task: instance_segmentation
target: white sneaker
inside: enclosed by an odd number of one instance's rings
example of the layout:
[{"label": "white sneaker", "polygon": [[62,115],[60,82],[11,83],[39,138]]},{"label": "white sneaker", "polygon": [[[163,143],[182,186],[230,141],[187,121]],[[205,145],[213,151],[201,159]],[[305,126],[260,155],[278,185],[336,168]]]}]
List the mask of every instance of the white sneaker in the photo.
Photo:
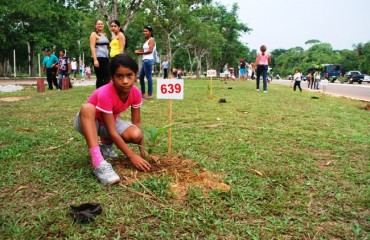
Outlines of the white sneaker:
[{"label": "white sneaker", "polygon": [[264,91],[264,93],[267,93],[267,91]]},{"label": "white sneaker", "polygon": [[94,171],[95,176],[99,179],[101,183],[106,184],[112,184],[117,183],[120,181],[120,177],[116,174],[111,165],[111,164],[106,161],[104,161],[98,166],[100,167],[95,168]]},{"label": "white sneaker", "polygon": [[261,91],[258,89],[256,89],[256,91]]},{"label": "white sneaker", "polygon": [[99,145],[102,155],[106,158],[114,158],[118,157],[118,154],[114,151],[113,144],[104,144],[100,143]]}]

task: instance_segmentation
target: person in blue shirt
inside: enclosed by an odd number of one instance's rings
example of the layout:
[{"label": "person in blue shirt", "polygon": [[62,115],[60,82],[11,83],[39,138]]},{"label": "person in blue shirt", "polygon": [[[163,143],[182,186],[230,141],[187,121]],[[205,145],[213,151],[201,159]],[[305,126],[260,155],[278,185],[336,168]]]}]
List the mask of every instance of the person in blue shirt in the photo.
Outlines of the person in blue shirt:
[{"label": "person in blue shirt", "polygon": [[56,76],[56,71],[58,68],[58,63],[59,59],[53,54],[52,55],[49,48],[45,48],[45,55],[43,59],[42,65],[43,65],[42,69],[42,73],[45,74],[45,70],[46,68],[46,73],[48,85],[49,90],[53,90],[53,83],[57,90],[58,88],[58,84]]},{"label": "person in blue shirt", "polygon": [[168,79],[168,61],[166,56],[164,59],[164,60],[161,65],[162,65],[163,72],[164,76],[164,79]]}]

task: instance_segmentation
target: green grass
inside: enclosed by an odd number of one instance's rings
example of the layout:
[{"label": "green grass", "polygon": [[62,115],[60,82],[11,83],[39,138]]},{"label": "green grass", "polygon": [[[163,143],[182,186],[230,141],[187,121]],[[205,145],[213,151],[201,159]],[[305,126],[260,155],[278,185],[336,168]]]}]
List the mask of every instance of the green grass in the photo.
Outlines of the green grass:
[{"label": "green grass", "polygon": [[[185,80],[185,100],[173,100],[173,122],[181,122],[172,127],[172,154],[184,158],[192,159],[205,169],[224,176],[223,181],[231,187],[230,191],[215,190],[205,194],[201,187],[192,187],[181,202],[168,192],[171,178],[167,176],[150,175],[140,182],[159,198],[152,200],[117,186],[103,186],[93,177],[87,148],[84,139],[72,128],[75,115],[95,87],[76,87],[68,91],[37,93],[35,88],[28,88],[24,91],[12,93],[1,93],[0,97],[32,97],[27,100],[0,103],[0,204],[2,211],[0,215],[0,235],[3,239],[168,239],[369,239],[369,200],[370,112],[360,109],[365,103],[348,99],[332,97],[306,91],[301,94],[283,86],[270,84],[268,94],[254,91],[254,82],[230,82],[223,86],[219,80],[214,81],[214,100],[208,97],[209,80]],[[142,124],[145,129],[158,128],[167,125],[167,100],[144,101],[142,108]],[[70,206],[88,202],[97,202],[102,204],[104,213],[88,224],[74,223],[68,215]],[[167,152],[167,136],[161,134],[153,149],[157,155],[164,156]],[[135,182],[130,188],[143,193],[149,193]],[[225,98],[228,103],[218,104],[218,98]],[[130,113],[124,113],[120,116],[127,119]],[[251,169],[262,172],[262,178]],[[320,99],[310,99],[315,95]]]}]

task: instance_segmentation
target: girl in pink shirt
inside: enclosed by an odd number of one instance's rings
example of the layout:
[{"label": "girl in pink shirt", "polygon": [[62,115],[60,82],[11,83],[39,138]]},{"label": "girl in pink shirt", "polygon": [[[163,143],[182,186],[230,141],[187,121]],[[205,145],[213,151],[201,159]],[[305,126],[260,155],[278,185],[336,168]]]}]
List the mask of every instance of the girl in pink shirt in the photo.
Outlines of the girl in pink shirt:
[{"label": "girl in pink shirt", "polygon": [[262,73],[263,83],[263,87],[264,93],[267,93],[267,79],[268,65],[269,65],[271,61],[271,57],[270,56],[266,51],[267,49],[265,45],[262,45],[260,48],[261,52],[258,54],[256,59],[257,69],[256,89],[258,91],[259,91],[260,79]]},{"label": "girl in pink shirt", "polygon": [[[134,84],[136,80],[136,76],[138,69],[137,63],[127,54],[119,54],[111,59],[109,68],[112,81],[109,83],[95,90],[82,107],[77,115],[75,122],[75,128],[85,137],[91,156],[94,169],[94,173],[103,184],[111,184],[119,182],[120,178],[114,171],[111,165],[103,157],[118,157],[113,148],[113,143],[124,153],[135,166],[138,170],[145,171],[150,170],[151,166],[144,158],[149,157],[153,160],[157,160],[157,157],[149,155],[144,149],[144,139],[140,124],[141,124],[140,109],[142,102],[141,92]],[[129,122],[118,119],[119,114],[129,108],[131,106],[131,122]],[[140,156],[133,151],[126,143],[135,143],[139,145]],[[100,136],[100,144],[98,136]]]}]

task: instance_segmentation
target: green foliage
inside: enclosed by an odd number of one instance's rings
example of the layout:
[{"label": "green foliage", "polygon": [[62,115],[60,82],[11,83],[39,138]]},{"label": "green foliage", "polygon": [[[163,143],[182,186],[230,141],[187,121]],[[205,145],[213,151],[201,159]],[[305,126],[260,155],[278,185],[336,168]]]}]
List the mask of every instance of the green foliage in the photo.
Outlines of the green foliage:
[{"label": "green foliage", "polygon": [[157,138],[161,135],[171,127],[176,124],[180,124],[178,123],[173,123],[164,126],[160,128],[152,127],[149,131],[144,129],[143,130],[145,137],[145,138],[149,143],[148,142],[149,147],[148,149],[148,153],[151,154],[153,153],[153,148],[155,145]]}]

